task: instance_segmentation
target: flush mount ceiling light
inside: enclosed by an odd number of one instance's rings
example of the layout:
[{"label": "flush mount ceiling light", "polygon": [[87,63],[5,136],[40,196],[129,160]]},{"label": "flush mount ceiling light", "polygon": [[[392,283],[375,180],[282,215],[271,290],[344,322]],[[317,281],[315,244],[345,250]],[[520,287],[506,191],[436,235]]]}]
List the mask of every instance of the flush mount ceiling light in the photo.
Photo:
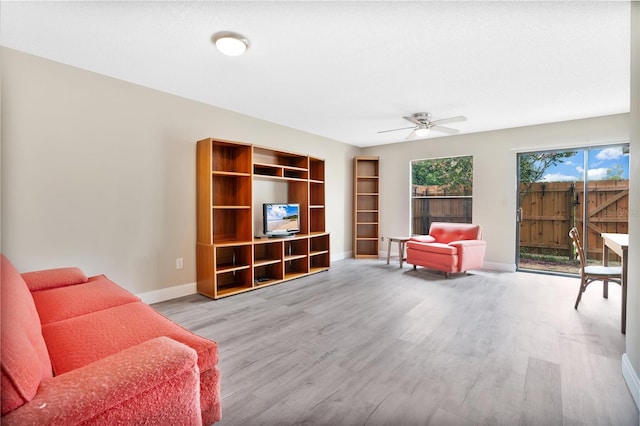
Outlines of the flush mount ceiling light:
[{"label": "flush mount ceiling light", "polygon": [[250,44],[248,39],[240,34],[228,31],[223,31],[213,34],[212,40],[218,50],[222,53],[228,56],[239,56],[245,53]]}]

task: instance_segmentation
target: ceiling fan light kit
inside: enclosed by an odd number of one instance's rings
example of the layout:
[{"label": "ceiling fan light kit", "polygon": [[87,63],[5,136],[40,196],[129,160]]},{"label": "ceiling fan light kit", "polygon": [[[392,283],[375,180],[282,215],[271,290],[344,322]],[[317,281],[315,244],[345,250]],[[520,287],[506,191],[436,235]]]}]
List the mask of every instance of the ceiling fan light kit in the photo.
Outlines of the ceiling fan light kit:
[{"label": "ceiling fan light kit", "polygon": [[451,135],[459,133],[459,130],[442,126],[441,124],[466,121],[466,117],[462,116],[453,117],[437,120],[431,120],[431,113],[425,112],[418,112],[420,113],[415,113],[410,116],[403,116],[404,119],[414,124],[414,126],[380,131],[377,133],[383,133],[409,129],[413,129],[411,133],[404,140],[409,140],[418,137],[425,137],[429,134],[431,130],[437,131]]}]

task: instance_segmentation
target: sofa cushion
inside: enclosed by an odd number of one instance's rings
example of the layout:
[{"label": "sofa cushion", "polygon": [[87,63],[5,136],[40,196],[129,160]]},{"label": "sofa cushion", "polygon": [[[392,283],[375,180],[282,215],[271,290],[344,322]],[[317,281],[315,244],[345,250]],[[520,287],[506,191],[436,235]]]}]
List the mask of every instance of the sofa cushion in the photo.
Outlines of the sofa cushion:
[{"label": "sofa cushion", "polygon": [[78,284],[87,282],[87,277],[82,271],[82,270],[76,267],[69,267],[65,268],[60,268],[24,273],[22,276],[31,292]]},{"label": "sofa cushion", "polygon": [[452,255],[457,255],[457,247],[446,244],[440,243],[422,243],[409,241],[407,243],[407,247],[413,249],[425,252],[441,254]]},{"label": "sofa cushion", "polygon": [[140,299],[111,281],[104,275],[90,277],[86,283],[40,291],[32,293],[34,301],[43,325],[58,321],[132,302],[139,302]]},{"label": "sofa cushion", "polygon": [[429,234],[434,237],[438,242],[447,244],[453,241],[481,239],[482,234],[482,230],[481,226],[477,225],[461,223],[453,223],[433,222],[430,227]]},{"label": "sofa cushion", "polygon": [[43,338],[40,321],[32,298],[26,284],[17,270],[4,255],[1,255],[1,310],[0,314],[2,327],[1,332],[1,410],[3,414],[16,408],[33,399],[41,382],[46,379],[52,377],[51,365],[48,352]]},{"label": "sofa cushion", "polygon": [[48,346],[52,365],[56,375],[73,370],[137,344],[161,336],[166,336],[197,350],[199,371],[203,372],[217,364],[217,343],[194,334],[166,318],[142,302],[133,302],[42,326],[43,334]]}]

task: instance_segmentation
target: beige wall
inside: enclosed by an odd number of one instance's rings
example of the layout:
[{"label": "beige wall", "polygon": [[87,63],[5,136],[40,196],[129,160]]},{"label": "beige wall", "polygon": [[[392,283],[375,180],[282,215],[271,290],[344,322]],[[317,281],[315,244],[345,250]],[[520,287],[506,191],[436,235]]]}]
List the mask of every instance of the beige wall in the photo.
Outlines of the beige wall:
[{"label": "beige wall", "polygon": [[[626,355],[635,373],[636,381],[640,375],[640,264],[638,260],[640,256],[640,124],[640,2],[632,2],[631,7],[631,115],[630,129],[631,133],[630,154],[630,175],[635,177],[630,182],[629,229],[630,236],[629,247],[628,297],[628,310],[626,344]],[[640,407],[640,389],[636,389],[636,402]],[[640,383],[636,382],[639,387]]]},{"label": "beige wall", "polygon": [[550,148],[564,148],[629,141],[629,113],[611,116],[480,133],[463,135],[366,148],[366,154],[380,156],[381,190],[381,236],[406,235],[410,233],[410,160],[451,156],[472,155],[474,160],[473,221],[482,225],[487,243],[486,266],[493,269],[515,270],[515,252],[516,231],[515,215],[516,207],[516,156],[518,152]]},{"label": "beige wall", "polygon": [[[355,147],[96,74],[8,49],[1,49],[2,94],[2,250],[21,271],[68,265],[80,266],[89,274],[103,273],[133,292],[140,293],[195,282],[195,141],[208,136],[257,144],[326,158],[326,227],[331,233],[331,246],[334,259],[348,255],[351,249],[351,193],[344,188],[350,188],[352,158],[359,150]],[[175,270],[176,257],[184,257],[184,270]]]}]

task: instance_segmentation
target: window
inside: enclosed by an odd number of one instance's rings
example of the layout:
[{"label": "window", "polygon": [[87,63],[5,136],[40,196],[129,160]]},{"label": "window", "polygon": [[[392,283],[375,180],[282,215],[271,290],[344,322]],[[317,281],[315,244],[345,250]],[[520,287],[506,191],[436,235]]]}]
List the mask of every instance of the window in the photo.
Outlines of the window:
[{"label": "window", "polygon": [[473,156],[468,156],[431,159],[415,160],[411,161],[412,185],[412,193],[411,197],[412,209],[412,235],[423,234],[428,234],[431,222],[445,222],[472,223]]}]

